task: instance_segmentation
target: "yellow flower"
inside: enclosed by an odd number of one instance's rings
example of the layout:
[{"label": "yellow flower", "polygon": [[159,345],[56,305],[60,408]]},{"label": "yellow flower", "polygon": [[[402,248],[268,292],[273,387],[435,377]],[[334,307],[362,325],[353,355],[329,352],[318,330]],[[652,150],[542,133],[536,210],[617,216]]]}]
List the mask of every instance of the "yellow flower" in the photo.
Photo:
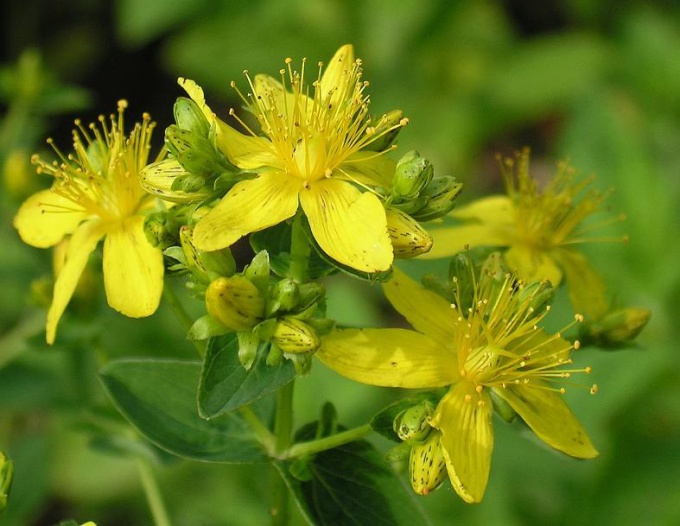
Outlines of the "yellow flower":
[{"label": "yellow flower", "polygon": [[433,248],[424,258],[437,258],[448,257],[468,248],[483,246],[507,247],[504,257],[509,267],[527,282],[546,279],[556,286],[565,280],[574,310],[597,319],[607,312],[609,306],[605,292],[606,287],[601,277],[589,264],[585,256],[575,248],[578,244],[608,240],[608,238],[590,236],[593,226],[583,225],[584,220],[599,209],[606,196],[592,189],[578,197],[590,184],[590,180],[576,181],[576,172],[565,163],[560,165],[556,174],[542,191],[529,174],[529,152],[525,149],[515,160],[506,160],[507,169],[504,173],[508,195],[486,197],[453,211],[451,216],[465,223],[460,225],[435,229],[430,232],[434,240]]},{"label": "yellow flower", "polygon": [[305,84],[305,61],[300,72],[294,71],[288,58],[280,81],[265,75],[247,76],[250,92],[246,97],[239,93],[248,109],[258,120],[264,136],[259,136],[237,117],[247,134],[243,134],[216,118],[205,102],[202,90],[193,81],[180,79],[180,83],[214,125],[217,146],[236,167],[256,174],[255,178],[238,182],[211,212],[197,223],[194,233],[194,242],[199,249],[209,251],[229,246],[244,235],[273,226],[293,216],[301,206],[308,220],[313,236],[323,251],[342,264],[367,272],[384,271],[392,265],[393,252],[387,227],[386,212],[380,199],[370,189],[374,187],[389,188],[395,164],[379,152],[370,151],[370,145],[406,123],[405,118],[395,124],[386,115],[374,122],[368,116],[369,97],[363,92],[369,83],[361,80],[361,61],[354,59],[353,47],[346,45],[338,50],[323,73],[321,63],[317,79],[311,85]]},{"label": "yellow flower", "polygon": [[14,224],[24,242],[35,247],[49,248],[68,238],[68,247],[63,265],[56,278],[52,303],[48,312],[46,330],[48,343],[54,342],[58,322],[73,294],[88,259],[100,240],[104,239],[103,262],[104,282],[109,305],[127,316],[140,317],[151,315],[158,307],[163,285],[163,254],[147,241],[143,228],[145,212],[153,206],[153,197],[144,192],[138,181],[138,175],[147,162],[150,138],[154,125],[146,113],[127,138],[124,132],[123,112],[128,103],[119,101],[118,116],[111,115],[110,124],[102,115],[99,119],[100,125],[91,124],[87,130],[78,120],[73,132],[74,152],[66,156],[53,146],[60,158],[60,162],[47,163],[35,156],[38,172],[46,173],[56,178],[51,188],[34,194],[23,203],[14,220]]},{"label": "yellow flower", "polygon": [[372,385],[420,389],[451,386],[433,413],[429,424],[441,432],[441,445],[449,477],[456,492],[467,502],[481,502],[487,483],[493,446],[492,402],[510,406],[541,440],[557,450],[577,458],[591,458],[598,455],[584,430],[562,398],[563,389],[556,385],[557,380],[569,378],[574,372],[589,372],[589,368],[577,370],[561,368],[571,363],[570,354],[573,346],[558,334],[550,335],[537,326],[547,311],[537,312],[536,306],[546,285],[525,286],[510,275],[501,277],[484,272],[475,283],[471,306],[462,306],[459,298],[455,305],[421,287],[395,269],[395,278],[383,286],[388,299],[418,332],[404,329],[358,329],[336,330],[324,338],[317,355],[323,363],[348,378]]}]

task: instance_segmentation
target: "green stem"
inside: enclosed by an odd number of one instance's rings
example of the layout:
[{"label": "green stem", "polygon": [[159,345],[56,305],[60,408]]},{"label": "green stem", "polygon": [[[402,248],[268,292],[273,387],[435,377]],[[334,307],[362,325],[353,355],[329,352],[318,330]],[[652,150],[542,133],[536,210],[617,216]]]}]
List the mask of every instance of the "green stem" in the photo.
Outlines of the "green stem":
[{"label": "green stem", "polygon": [[284,453],[283,458],[288,459],[316,453],[335,448],[362,438],[371,432],[371,427],[369,423],[362,426],[319,439],[306,442],[297,443],[292,446]]},{"label": "green stem", "polygon": [[250,407],[246,406],[239,409],[240,414],[243,418],[252,428],[257,440],[264,446],[271,455],[275,455],[276,443],[276,437],[264,424],[261,420]]},{"label": "green stem", "polygon": [[307,273],[309,260],[312,248],[304,230],[303,214],[298,214],[293,221],[291,235],[290,264],[289,266],[288,275],[299,283],[304,283],[307,278]]},{"label": "green stem", "polygon": [[36,310],[26,317],[18,321],[14,327],[0,338],[0,369],[23,353],[27,349],[26,340],[45,330],[45,312],[41,310]]},{"label": "green stem", "polygon": [[[163,289],[163,299],[173,312],[180,323],[187,333],[194,323],[193,318],[187,313],[179,299],[170,285],[166,282]],[[205,354],[205,346],[203,342],[196,340],[191,340],[197,352],[202,359]]]},{"label": "green stem", "polygon": [[141,459],[136,459],[142,485],[151,511],[155,526],[172,526],[168,513],[163,501],[158,484],[151,467],[148,461]]},{"label": "green stem", "polygon": [[[275,443],[274,452],[276,456],[280,455],[290,448],[292,441],[293,419],[293,413],[292,409],[294,388],[294,381],[287,384],[280,389],[277,395],[276,418],[274,426]],[[272,526],[286,526],[289,522],[289,500],[288,489],[283,479],[275,472],[272,505],[270,511],[272,518]]]}]

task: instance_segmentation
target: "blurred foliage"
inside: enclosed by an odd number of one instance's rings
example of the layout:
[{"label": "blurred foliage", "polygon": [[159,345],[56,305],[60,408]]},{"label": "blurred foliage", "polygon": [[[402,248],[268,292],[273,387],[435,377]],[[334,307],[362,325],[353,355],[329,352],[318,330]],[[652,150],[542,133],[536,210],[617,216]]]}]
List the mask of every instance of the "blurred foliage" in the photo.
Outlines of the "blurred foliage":
[{"label": "blurred foliage", "polygon": [[[436,524],[497,525],[530,524],[680,524],[680,471],[680,363],[675,345],[680,329],[671,317],[680,309],[680,244],[674,241],[680,225],[676,211],[680,198],[680,5],[665,1],[563,0],[559,2],[444,0],[310,0],[192,1],[179,0],[46,2],[10,0],[2,5],[3,46],[0,73],[0,164],[3,176],[0,203],[0,446],[15,463],[15,475],[9,506],[0,519],[7,526],[50,525],[62,519],[94,520],[100,526],[148,524],[150,520],[137,479],[134,448],[142,447],[107,403],[96,373],[111,357],[134,356],[192,357],[192,351],[168,310],[162,309],[151,319],[131,322],[106,309],[100,296],[94,310],[102,323],[64,319],[62,343],[48,350],[44,343],[36,280],[50,277],[49,255],[21,245],[10,222],[23,197],[50,182],[35,176],[28,159],[50,133],[68,145],[71,120],[85,109],[108,112],[117,98],[128,98],[135,112],[150,111],[162,126],[170,122],[177,76],[191,77],[205,87],[212,108],[224,115],[237,101],[229,81],[246,84],[241,71],[276,73],[286,56],[319,60],[350,41],[363,61],[377,113],[400,107],[412,121],[399,137],[402,152],[415,148],[432,160],[439,174],[451,174],[466,182],[464,200],[499,189],[500,177],[492,155],[531,146],[536,167],[551,170],[556,160],[566,158],[585,173],[596,173],[601,189],[615,188],[610,207],[626,213],[630,243],[590,246],[590,253],[623,303],[650,308],[654,314],[637,348],[612,354],[589,351],[581,357],[593,366],[601,392],[594,398],[569,392],[569,401],[602,453],[598,460],[585,464],[553,455],[501,424],[489,489],[483,504],[471,507],[459,502],[448,485],[420,501]],[[265,524],[269,475],[266,467],[205,465],[165,460],[157,469],[175,524]],[[344,424],[360,425],[398,394],[351,383],[315,364],[314,374],[297,383],[297,424],[315,420],[320,397],[332,399]],[[378,289],[334,279],[329,281],[330,315],[349,325],[389,325]],[[121,430],[126,455],[95,440],[108,427]],[[403,267],[420,274],[438,267],[411,261]],[[76,343],[87,336],[88,348]]]}]

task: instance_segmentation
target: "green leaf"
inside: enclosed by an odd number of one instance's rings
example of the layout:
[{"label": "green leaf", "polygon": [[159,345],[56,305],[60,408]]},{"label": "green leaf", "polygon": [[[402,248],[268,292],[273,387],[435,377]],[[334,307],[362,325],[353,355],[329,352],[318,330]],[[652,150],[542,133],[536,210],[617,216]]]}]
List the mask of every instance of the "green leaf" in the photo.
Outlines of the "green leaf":
[{"label": "green leaf", "polygon": [[280,388],[295,377],[295,370],[291,361],[285,360],[278,366],[268,366],[265,364],[268,345],[260,344],[255,361],[247,371],[240,362],[238,356],[239,345],[236,333],[231,333],[224,336],[211,339],[208,345],[201,373],[198,395],[199,412],[201,417],[211,419],[250,403]]},{"label": "green leaf", "polygon": [[236,414],[229,414],[215,420],[207,421],[198,416],[196,392],[201,370],[201,363],[166,360],[135,359],[112,361],[101,371],[101,379],[110,397],[118,409],[139,432],[159,447],[179,456],[202,461],[233,463],[262,462],[267,458],[261,446],[255,441],[250,427]]},{"label": "green leaf", "polygon": [[358,441],[317,454],[309,463],[305,472],[309,479],[302,481],[294,477],[290,470],[292,463],[274,462],[275,466],[292,492],[303,515],[310,524],[326,526],[345,526],[349,524],[356,526],[428,525],[432,523],[420,507],[415,497],[384,460],[381,454],[365,441]]}]

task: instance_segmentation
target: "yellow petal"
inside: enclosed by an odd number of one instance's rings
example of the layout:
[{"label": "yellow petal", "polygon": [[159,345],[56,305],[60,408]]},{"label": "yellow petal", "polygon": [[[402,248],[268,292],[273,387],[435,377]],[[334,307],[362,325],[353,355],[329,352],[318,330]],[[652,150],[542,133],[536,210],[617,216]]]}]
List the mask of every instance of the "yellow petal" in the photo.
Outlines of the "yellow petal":
[{"label": "yellow petal", "polygon": [[221,120],[215,118],[216,128],[216,147],[236,166],[245,170],[253,170],[265,167],[279,167],[283,164],[274,153],[271,141],[267,138],[248,135],[241,133]]},{"label": "yellow petal", "polygon": [[573,457],[590,459],[596,457],[598,453],[592,444],[584,429],[568,407],[560,393],[549,390],[544,386],[529,383],[522,385],[510,385],[504,389],[495,388],[494,392],[508,403],[534,432],[544,442],[552,447]]},{"label": "yellow petal", "polygon": [[506,343],[500,342],[503,347],[517,356],[522,356],[528,353],[531,356],[529,368],[536,369],[554,367],[559,363],[564,364],[569,359],[572,348],[572,344],[557,335],[550,335],[542,329],[538,328],[525,335]]},{"label": "yellow petal", "polygon": [[[349,43],[339,48],[329,62],[323,73],[319,86],[323,98],[325,98],[330,92],[331,96],[330,103],[336,105],[343,98],[353,93],[351,91],[347,92],[341,88],[342,84],[346,82],[347,76],[346,72],[351,68],[355,60],[353,46]],[[354,88],[354,86],[350,86],[350,90]]]},{"label": "yellow petal", "polygon": [[513,232],[512,227],[486,224],[468,224],[464,225],[430,229],[433,240],[433,246],[429,252],[420,256],[424,259],[432,259],[449,257],[468,249],[483,246],[497,246],[501,247],[510,245],[513,241]]},{"label": "yellow petal", "polygon": [[561,266],[564,273],[571,303],[574,311],[595,320],[599,319],[609,311],[609,304],[606,294],[606,285],[600,274],[595,271],[588,262],[586,257],[582,254],[573,250],[557,249],[554,253],[554,257]]},{"label": "yellow petal", "polygon": [[70,239],[64,263],[55,281],[52,303],[48,311],[46,329],[46,338],[49,345],[54,342],[58,322],[71,298],[90,255],[94,250],[98,242],[105,235],[100,221],[87,221],[77,228]]},{"label": "yellow petal", "polygon": [[205,101],[204,93],[201,87],[194,81],[190,79],[185,79],[180,77],[178,80],[178,84],[183,88],[194,102],[196,102],[199,107],[203,112],[208,121],[209,122],[213,122],[214,114]]},{"label": "yellow petal", "polygon": [[477,221],[481,223],[492,225],[511,225],[515,223],[515,208],[511,200],[508,196],[498,195],[479,199],[459,208],[455,209],[450,215],[457,219],[469,221]]},{"label": "yellow petal", "polygon": [[553,286],[557,286],[561,283],[562,277],[562,272],[550,254],[538,249],[534,249],[520,245],[514,245],[504,255],[505,260],[510,269],[527,282],[531,282],[545,280],[549,280]]},{"label": "yellow petal", "polygon": [[337,169],[338,174],[341,178],[364,185],[375,187],[391,188],[392,181],[396,166],[396,162],[391,158],[384,155],[378,155],[374,152],[366,151],[360,151],[352,154],[345,159]]},{"label": "yellow petal", "polygon": [[403,329],[347,329],[334,331],[322,338],[321,346],[315,355],[326,365],[347,378],[363,383],[380,386],[410,388],[431,388],[449,385],[459,376],[455,354],[440,346],[429,338],[416,332]]},{"label": "yellow petal", "polygon": [[306,120],[307,110],[312,108],[314,104],[314,100],[299,91],[295,92],[286,91],[283,85],[277,80],[267,75],[259,74],[254,77],[253,84],[256,95],[262,97],[260,103],[277,113],[298,118],[303,122]]},{"label": "yellow petal", "polygon": [[279,172],[271,171],[262,174],[255,179],[241,181],[232,188],[215,208],[199,221],[194,230],[194,244],[199,250],[210,251],[228,247],[243,236],[277,224],[293,216],[298,208],[298,194],[302,185],[302,181]]},{"label": "yellow petal", "polygon": [[453,310],[449,302],[433,292],[426,289],[410,278],[404,273],[395,267],[393,277],[389,282],[383,284],[383,289],[387,298],[396,310],[417,330],[428,336],[443,347],[449,347],[453,342],[454,321]]},{"label": "yellow petal", "polygon": [[452,387],[438,405],[432,424],[442,432],[441,443],[447,463],[448,472],[453,488],[463,500],[469,503],[480,502],[484,495],[488,480],[493,449],[492,406],[490,397],[484,393],[478,394],[470,382],[460,382]]},{"label": "yellow petal", "polygon": [[148,316],[154,313],[160,301],[163,287],[163,274],[164,270],[162,252],[147,241],[143,227],[144,217],[136,216],[124,222],[121,227],[109,232],[105,240],[103,258],[103,268],[106,293],[109,305],[126,316],[138,318]]},{"label": "yellow petal", "polygon": [[14,219],[14,225],[24,243],[40,248],[46,248],[55,245],[65,236],[72,233],[81,222],[88,216],[71,201],[50,190],[45,190],[32,195],[23,203]]},{"label": "yellow petal", "polygon": [[387,229],[385,209],[379,199],[370,192],[362,193],[349,183],[332,179],[324,179],[314,183],[307,189],[303,189],[300,194],[300,201],[307,217],[314,237],[324,252],[337,261],[358,270],[368,272],[384,271],[390,268],[393,258],[392,248]]}]

